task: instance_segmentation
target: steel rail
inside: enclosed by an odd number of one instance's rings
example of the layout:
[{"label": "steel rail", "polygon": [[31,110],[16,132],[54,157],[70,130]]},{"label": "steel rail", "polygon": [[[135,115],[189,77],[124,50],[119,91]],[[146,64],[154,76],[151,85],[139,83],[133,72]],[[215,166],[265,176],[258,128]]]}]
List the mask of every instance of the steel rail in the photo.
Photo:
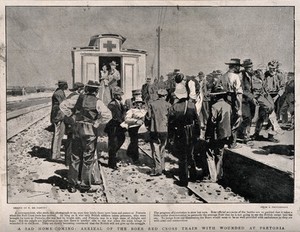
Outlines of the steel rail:
[{"label": "steel rail", "polygon": [[25,114],[30,113],[34,111],[38,111],[37,110],[51,106],[51,103],[43,103],[45,104],[41,104],[37,105],[24,108],[10,112],[7,113],[7,121],[11,120],[12,119],[16,118]]},{"label": "steel rail", "polygon": [[[7,129],[7,141],[9,140],[20,133],[27,129],[33,125],[37,123],[46,117],[51,113],[49,112],[45,114],[40,117],[39,117],[36,119],[27,124],[26,125],[19,128],[15,127],[17,128],[14,130],[10,130],[8,131]],[[48,107],[50,106],[43,106],[45,107],[41,107],[35,110],[36,111],[43,108]],[[30,112],[25,112],[27,113],[20,114],[19,116],[29,113]]]},{"label": "steel rail", "polygon": [[[186,187],[184,188],[186,188],[190,191],[195,195],[201,199],[204,203],[208,203],[209,202],[205,200],[207,199],[204,199],[192,189],[188,186]],[[141,152],[151,158],[153,157],[140,146],[139,147],[140,151],[143,151]],[[174,175],[172,175],[173,179],[178,181],[179,180],[178,177],[177,177]]]},{"label": "steel rail", "polygon": [[[236,194],[232,192],[230,188],[225,189],[220,185],[216,183],[202,182],[189,182],[188,186],[184,187],[187,189],[191,192],[202,201],[205,203],[241,203],[246,201],[243,198]],[[139,148],[142,152],[144,154],[151,158],[153,157],[139,145]],[[179,181],[179,177],[175,175],[172,175],[173,179],[177,181]]]}]

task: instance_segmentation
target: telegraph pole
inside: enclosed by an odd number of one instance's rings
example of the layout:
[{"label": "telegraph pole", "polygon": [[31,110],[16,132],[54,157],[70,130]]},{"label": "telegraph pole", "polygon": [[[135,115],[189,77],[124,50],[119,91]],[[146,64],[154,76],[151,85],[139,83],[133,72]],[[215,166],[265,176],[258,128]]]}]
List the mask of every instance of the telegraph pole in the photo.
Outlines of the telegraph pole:
[{"label": "telegraph pole", "polygon": [[160,26],[159,25],[157,29],[156,32],[157,30],[158,42],[158,71],[157,69],[158,73],[157,79],[159,79],[160,75],[160,34],[162,30]]},{"label": "telegraph pole", "polygon": [[154,73],[154,66],[152,64],[151,69],[151,75],[153,79]]}]

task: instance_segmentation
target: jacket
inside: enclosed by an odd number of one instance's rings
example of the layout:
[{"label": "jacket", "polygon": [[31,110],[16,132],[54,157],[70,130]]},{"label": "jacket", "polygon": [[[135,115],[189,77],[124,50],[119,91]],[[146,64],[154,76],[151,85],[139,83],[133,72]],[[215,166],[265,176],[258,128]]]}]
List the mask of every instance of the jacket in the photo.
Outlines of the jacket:
[{"label": "jacket", "polygon": [[168,117],[169,109],[171,106],[171,104],[160,98],[150,103],[149,102],[148,108],[149,106],[147,116],[149,118],[150,122],[149,128],[151,132],[168,132]]},{"label": "jacket", "polygon": [[142,92],[142,97],[143,101],[144,101],[148,102],[150,98],[149,89],[150,84],[146,83],[142,85],[141,94]]},{"label": "jacket", "polygon": [[252,100],[254,97],[253,93],[252,95],[253,89],[253,82],[252,78],[253,78],[250,74],[244,71],[242,71],[241,74],[241,83],[243,91],[243,98],[246,100]]},{"label": "jacket", "polygon": [[208,120],[206,133],[205,135],[206,139],[216,140],[220,140],[231,137],[231,114],[232,112],[231,107],[222,97],[221,99],[214,103],[211,108],[211,114]]},{"label": "jacket", "polygon": [[126,112],[127,111],[132,108],[133,108],[133,104],[134,98],[129,98],[131,99],[126,99],[125,102],[124,106],[125,105]]},{"label": "jacket", "polygon": [[119,127],[122,122],[124,121],[125,117],[126,110],[124,106],[121,102],[119,102],[115,99],[113,99],[108,105],[109,110],[111,111],[112,117],[112,118],[107,124],[104,131],[107,133],[109,130],[107,129],[114,127]]},{"label": "jacket", "polygon": [[200,136],[200,125],[198,116],[196,110],[195,104],[187,100],[187,98],[179,99],[179,100],[171,106],[169,113],[168,121],[169,135],[171,137],[175,137],[175,141],[177,139],[182,142],[186,142],[186,144],[189,144],[195,140]]},{"label": "jacket", "polygon": [[59,88],[57,88],[53,94],[52,97],[52,107],[51,111],[50,118],[51,123],[55,123],[61,121],[63,121],[64,117],[64,115],[61,111],[59,107],[59,106],[63,100],[67,99],[66,98],[65,94],[63,90]]},{"label": "jacket", "polygon": [[271,75],[269,71],[266,71],[265,74],[266,90],[271,94],[276,94],[280,92],[280,94],[281,96],[283,92],[285,87],[285,82],[283,73],[279,72],[277,72],[273,75]]}]

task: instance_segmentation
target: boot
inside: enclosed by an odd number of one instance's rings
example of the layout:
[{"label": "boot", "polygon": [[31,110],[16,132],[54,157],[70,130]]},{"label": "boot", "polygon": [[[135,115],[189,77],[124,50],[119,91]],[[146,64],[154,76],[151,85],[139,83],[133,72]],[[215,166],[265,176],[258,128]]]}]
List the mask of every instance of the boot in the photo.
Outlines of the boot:
[{"label": "boot", "polygon": [[268,141],[276,143],[279,143],[279,140],[274,138],[274,135],[270,134],[268,134]]}]

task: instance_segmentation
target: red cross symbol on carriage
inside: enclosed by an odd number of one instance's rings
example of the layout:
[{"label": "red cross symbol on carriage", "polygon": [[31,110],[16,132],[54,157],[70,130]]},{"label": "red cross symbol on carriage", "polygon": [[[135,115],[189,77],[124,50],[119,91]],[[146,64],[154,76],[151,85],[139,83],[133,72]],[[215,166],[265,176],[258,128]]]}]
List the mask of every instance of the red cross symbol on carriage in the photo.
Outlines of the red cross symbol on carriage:
[{"label": "red cross symbol on carriage", "polygon": [[103,44],[103,47],[107,49],[107,52],[112,52],[112,49],[115,48],[116,48],[116,44],[113,44],[112,41],[108,40],[107,43]]},{"label": "red cross symbol on carriage", "polygon": [[108,64],[113,61],[114,61],[120,65],[116,67],[120,74],[120,78],[118,85],[123,89],[124,95],[124,99],[131,98],[133,89],[137,89],[143,84],[146,77],[146,60],[147,52],[133,48],[134,49],[123,47],[123,43],[125,42],[126,38],[118,34],[98,34],[91,37],[88,46],[80,47],[75,47],[72,49],[73,75],[72,83],[79,82],[86,83],[90,80],[98,80],[101,78],[99,69],[100,71],[104,64]]}]

